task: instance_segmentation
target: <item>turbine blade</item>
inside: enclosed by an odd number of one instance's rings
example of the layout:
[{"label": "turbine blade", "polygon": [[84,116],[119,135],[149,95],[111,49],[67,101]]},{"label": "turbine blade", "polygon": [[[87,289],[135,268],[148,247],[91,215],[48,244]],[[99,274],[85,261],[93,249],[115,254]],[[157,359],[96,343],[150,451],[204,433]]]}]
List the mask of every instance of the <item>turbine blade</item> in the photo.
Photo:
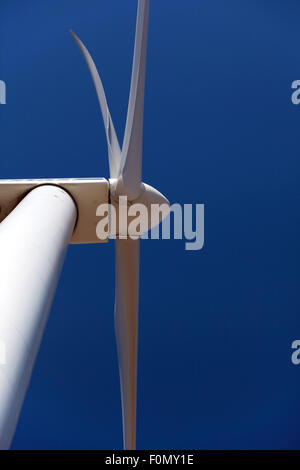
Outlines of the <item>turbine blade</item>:
[{"label": "turbine blade", "polygon": [[107,140],[109,159],[110,174],[111,178],[116,178],[120,175],[121,155],[121,151],[113,123],[108,106],[102,82],[94,62],[89,52],[82,42],[74,32],[70,30],[70,34],[81,51],[87,64],[92,77],[97,94],[103,118]]},{"label": "turbine blade", "polygon": [[145,84],[146,62],[149,9],[149,0],[139,0],[138,6],[134,54],[130,93],[126,125],[122,151],[122,165],[121,170],[123,177],[123,182],[125,190],[129,198],[134,199],[140,195],[142,171],[142,155],[143,133],[144,95]]},{"label": "turbine blade", "polygon": [[137,348],[138,326],[139,269],[140,245],[139,240],[134,240],[129,239],[116,239],[116,284],[115,307],[115,328],[118,353],[121,391],[123,423],[123,437],[125,450],[135,450],[136,442],[136,399],[137,377]]}]

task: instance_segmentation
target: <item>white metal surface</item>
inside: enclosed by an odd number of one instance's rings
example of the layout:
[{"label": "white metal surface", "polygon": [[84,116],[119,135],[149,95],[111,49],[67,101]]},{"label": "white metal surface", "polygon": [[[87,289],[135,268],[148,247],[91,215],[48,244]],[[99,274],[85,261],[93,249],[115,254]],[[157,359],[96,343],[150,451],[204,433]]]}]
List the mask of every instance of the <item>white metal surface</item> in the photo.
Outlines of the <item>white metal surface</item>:
[{"label": "white metal surface", "polygon": [[126,240],[116,239],[116,269],[115,308],[114,312],[115,320],[115,329],[118,352],[119,368],[121,391],[123,426],[123,433],[124,449],[133,451],[136,447],[136,418],[137,396],[137,359],[138,337],[138,314],[139,292],[140,247],[140,241],[129,239]]},{"label": "white metal surface", "polygon": [[82,42],[73,31],[70,31],[72,37],[84,56],[92,77],[98,98],[103,119],[107,141],[108,149],[110,173],[111,177],[116,178],[119,176],[120,172],[121,158],[121,151],[114,126],[108,106],[102,82],[94,62],[89,52]]},{"label": "white metal surface", "polygon": [[[125,131],[121,154],[119,145],[109,110],[102,83],[94,62],[87,49],[78,37],[73,32],[72,35],[80,49],[88,65],[97,93],[104,123],[107,140],[110,169],[110,192],[111,200],[119,215],[121,207],[119,196],[127,196],[126,205],[141,204],[148,209],[154,204],[165,204],[164,212],[160,214],[158,222],[169,214],[169,203],[165,197],[155,189],[142,182],[143,122],[148,26],[150,0],[138,0],[138,5],[134,54],[129,101]],[[127,451],[135,448],[136,426],[136,396],[138,308],[139,288],[139,240],[124,240],[118,239],[116,243],[116,280],[115,303],[115,318],[120,374],[123,417],[123,425],[124,447]],[[147,215],[141,223],[141,231],[147,231],[152,226],[152,222]],[[116,235],[122,235],[120,227],[116,227]],[[125,230],[131,235],[129,227]]]},{"label": "white metal surface", "polygon": [[56,185],[66,190],[73,198],[78,208],[78,218],[74,232],[70,243],[75,244],[100,243],[106,242],[109,240],[101,240],[97,238],[96,231],[96,226],[99,220],[96,216],[96,210],[99,205],[108,203],[109,195],[109,184],[107,180],[103,178],[64,178],[60,179],[55,179],[0,180],[0,223],[10,213],[29,191],[36,187],[44,185]]},{"label": "white metal surface", "polygon": [[94,62],[89,52],[78,36],[71,31],[72,36],[82,53],[86,61],[90,71],[96,90],[104,123],[107,140],[110,170],[110,177],[118,180],[117,195],[121,195],[126,194],[130,200],[134,200],[139,197],[141,191],[143,132],[144,98],[147,46],[148,30],[149,8],[149,0],[139,0],[137,16],[134,54],[130,92],[125,130],[123,143],[121,152],[113,123],[108,106],[102,82]]},{"label": "white metal surface", "polygon": [[48,315],[59,274],[62,266],[66,248],[71,238],[77,216],[77,209],[73,200],[65,190],[55,186],[41,186],[31,191],[4,221],[0,225],[0,339],[5,351],[5,364],[0,364],[0,449],[8,449],[13,436],[24,397],[28,386],[34,363]]}]

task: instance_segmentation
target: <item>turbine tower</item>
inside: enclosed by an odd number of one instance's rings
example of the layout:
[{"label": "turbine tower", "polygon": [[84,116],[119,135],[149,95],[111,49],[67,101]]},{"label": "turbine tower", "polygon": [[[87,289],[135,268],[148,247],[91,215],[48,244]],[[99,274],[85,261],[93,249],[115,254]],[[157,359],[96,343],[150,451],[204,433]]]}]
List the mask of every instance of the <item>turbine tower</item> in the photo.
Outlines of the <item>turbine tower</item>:
[{"label": "turbine tower", "polygon": [[[138,0],[138,7],[133,65],[126,125],[122,148],[118,141],[101,80],[96,67],[87,49],[75,33],[71,32],[87,63],[95,86],[103,118],[107,141],[110,173],[110,178],[37,180],[0,180],[0,294],[0,338],[6,346],[6,364],[0,366],[0,449],[9,448],[16,426],[50,308],[52,300],[67,244],[98,243],[108,240],[98,240],[95,230],[97,222],[96,210],[99,205],[111,201],[118,211],[121,198],[127,197],[128,209],[135,204],[142,204],[148,208],[155,204],[164,208],[160,220],[169,213],[169,202],[162,194],[142,181],[143,116],[149,7],[149,0]],[[139,237],[130,237],[126,226],[126,233],[117,230],[116,234],[111,234],[111,238],[115,238],[115,330],[118,353],[122,406],[124,450],[136,449],[136,402],[139,286],[140,242]],[[144,230],[151,228],[151,220],[149,227],[148,220]]]}]

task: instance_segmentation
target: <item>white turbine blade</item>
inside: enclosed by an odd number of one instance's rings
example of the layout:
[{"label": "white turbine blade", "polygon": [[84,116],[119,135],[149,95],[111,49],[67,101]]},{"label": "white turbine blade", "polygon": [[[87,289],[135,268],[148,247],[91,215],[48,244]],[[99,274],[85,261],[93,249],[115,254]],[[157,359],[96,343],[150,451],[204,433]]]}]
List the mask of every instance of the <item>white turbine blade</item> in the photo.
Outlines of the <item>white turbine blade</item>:
[{"label": "white turbine blade", "polygon": [[135,450],[136,442],[136,399],[137,377],[137,348],[138,326],[139,271],[139,256],[140,244],[139,240],[128,239],[124,240],[116,239],[116,285],[115,308],[115,326],[119,364],[122,404],[123,424],[123,437],[125,450]]},{"label": "white turbine blade", "polygon": [[134,56],[131,83],[129,102],[125,132],[122,151],[122,170],[124,188],[129,198],[134,199],[140,194],[142,170],[142,154],[143,132],[144,96],[145,83],[146,61],[149,9],[149,0],[139,0],[138,5]]},{"label": "white turbine blade", "polygon": [[102,82],[94,62],[89,52],[82,42],[74,32],[70,31],[71,35],[81,51],[85,59],[91,74],[97,94],[103,118],[107,140],[108,148],[110,172],[111,178],[116,178],[120,175],[121,155],[121,151],[115,130],[108,106]]}]

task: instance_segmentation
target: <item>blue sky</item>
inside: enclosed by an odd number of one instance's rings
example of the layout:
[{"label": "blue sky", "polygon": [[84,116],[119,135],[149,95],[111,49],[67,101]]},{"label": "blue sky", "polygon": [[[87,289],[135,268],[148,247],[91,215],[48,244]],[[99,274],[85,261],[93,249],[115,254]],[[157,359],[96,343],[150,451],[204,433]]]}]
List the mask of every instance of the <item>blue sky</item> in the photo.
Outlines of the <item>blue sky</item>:
[{"label": "blue sky", "polygon": [[[162,190],[173,203],[205,203],[205,248],[198,252],[186,252],[182,241],[142,241],[138,403],[138,449],[299,449],[299,402],[300,368],[291,364],[291,343],[300,338],[299,261],[300,148],[299,143],[300,108],[291,103],[291,82],[300,78],[299,31],[300,4],[295,1],[223,0],[151,1],[146,93],[143,173],[145,181]],[[136,8],[136,0],[54,0],[50,2],[3,0],[0,7],[0,78],[7,83],[7,104],[0,107],[1,178],[108,176],[106,141],[95,92],[85,63],[67,32],[71,27],[90,49],[102,77],[120,141],[123,136],[130,82]],[[121,415],[117,361],[113,329],[114,245],[70,247],[12,448],[16,449],[116,449],[122,446]]]}]

